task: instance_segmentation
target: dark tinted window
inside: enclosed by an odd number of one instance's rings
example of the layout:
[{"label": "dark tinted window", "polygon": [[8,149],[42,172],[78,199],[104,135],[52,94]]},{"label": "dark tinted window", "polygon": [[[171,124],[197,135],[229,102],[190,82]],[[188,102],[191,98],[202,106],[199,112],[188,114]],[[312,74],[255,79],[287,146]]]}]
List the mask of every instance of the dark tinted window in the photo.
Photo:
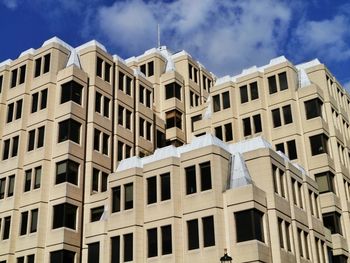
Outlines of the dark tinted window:
[{"label": "dark tinted window", "polygon": [[16,104],[16,114],[15,119],[17,119],[21,118],[22,112],[22,110],[23,100],[21,99],[17,101]]},{"label": "dark tinted window", "polygon": [[323,134],[318,134],[320,135],[315,135],[310,137],[310,139],[311,151],[313,156],[316,155],[324,153],[328,153],[327,145],[328,141],[328,137],[327,136]]},{"label": "dark tinted window", "polygon": [[251,96],[251,100],[254,100],[259,98],[258,86],[257,82],[254,82],[250,84],[250,90]]},{"label": "dark tinted window", "polygon": [[101,58],[97,57],[96,66],[96,75],[100,77],[102,77],[102,70],[103,60]]},{"label": "dark tinted window", "polygon": [[34,77],[38,77],[41,73],[41,64],[42,58],[39,58],[35,60],[35,72]]},{"label": "dark tinted window", "polygon": [[230,123],[228,123],[224,125],[225,133],[225,141],[229,141],[233,140],[232,124]]},{"label": "dark tinted window", "polygon": [[71,228],[72,229],[76,229],[76,213],[77,207],[71,204],[67,203],[62,203],[64,204],[55,205],[53,208],[53,229],[63,227]]},{"label": "dark tinted window", "polygon": [[3,160],[8,159],[9,157],[10,141],[10,139],[8,139],[4,141],[3,148]]},{"label": "dark tinted window", "polygon": [[99,261],[100,246],[99,242],[94,242],[96,243],[88,244],[88,263],[98,263]]},{"label": "dark tinted window", "polygon": [[104,211],[104,206],[99,206],[101,207],[92,208],[91,211],[91,222],[99,221],[100,220],[102,215]]},{"label": "dark tinted window", "polygon": [[44,143],[45,129],[44,125],[43,127],[39,127],[38,130],[38,135],[37,148],[43,147]]},{"label": "dark tinted window", "polygon": [[196,219],[188,221],[187,221],[188,245],[188,250],[196,249],[199,248],[199,241],[198,224],[198,220]]},{"label": "dark tinted window", "polygon": [[120,186],[118,186],[113,188],[112,189],[112,212],[119,212],[121,208],[121,190]]},{"label": "dark tinted window", "polygon": [[220,97],[219,95],[215,95],[214,97],[213,95],[213,111],[215,112],[220,111],[221,106],[220,105]]},{"label": "dark tinted window", "polygon": [[101,109],[102,95],[100,93],[96,92],[95,95],[95,112],[101,113]]},{"label": "dark tinted window", "polygon": [[35,209],[31,211],[31,218],[30,233],[36,232],[37,231],[38,215],[38,209]]},{"label": "dark tinted window", "polygon": [[125,200],[124,207],[125,210],[134,208],[133,207],[133,183],[129,183],[129,184],[124,185],[124,196]]},{"label": "dark tinted window", "polygon": [[321,118],[322,114],[322,106],[323,104],[321,100],[317,98],[313,99],[304,102],[305,105],[306,119],[310,119],[315,118],[320,116]]},{"label": "dark tinted window", "polygon": [[223,107],[223,109],[230,108],[230,100],[229,91],[222,93]]},{"label": "dark tinted window", "polygon": [[11,218],[9,215],[8,217],[6,217],[4,218],[3,233],[3,240],[4,240],[8,239],[10,234]]},{"label": "dark tinted window", "polygon": [[284,124],[288,124],[293,122],[292,115],[291,106],[289,105],[287,105],[283,107],[282,108],[284,120]]},{"label": "dark tinted window", "polygon": [[280,112],[279,108],[277,109],[272,110],[273,125],[275,127],[273,128],[281,126],[281,119]]},{"label": "dark tinted window", "polygon": [[252,131],[251,132],[251,127],[250,118],[248,117],[249,118],[245,118],[242,120],[243,124],[243,132],[244,136],[248,136],[251,135]]},{"label": "dark tinted window", "polygon": [[185,168],[186,180],[186,194],[189,194],[196,193],[196,175],[195,166],[192,166]]},{"label": "dark tinted window", "polygon": [[157,228],[147,229],[148,248],[148,257],[153,257],[158,255],[157,246]]},{"label": "dark tinted window", "polygon": [[211,169],[210,162],[207,162],[200,164],[201,180],[201,191],[203,191],[208,190],[212,188],[211,177]]},{"label": "dark tinted window", "polygon": [[167,200],[171,198],[171,192],[170,177],[170,173],[160,174],[161,186],[161,201]]},{"label": "dark tinted window", "polygon": [[263,242],[264,241],[263,232],[263,224],[262,220],[263,216],[263,213],[255,209],[249,209],[251,210],[247,210],[234,213],[235,217],[236,224],[237,238],[237,242],[241,242],[255,239]]},{"label": "dark tinted window", "polygon": [[47,107],[47,99],[48,91],[49,90],[45,89],[41,91],[41,98],[40,109],[43,109]]},{"label": "dark tinted window", "polygon": [[46,54],[44,57],[44,69],[43,73],[45,73],[49,72],[50,68],[50,54]]},{"label": "dark tinted window", "polygon": [[72,119],[68,119],[59,123],[59,135],[58,142],[62,142],[68,140],[70,140],[79,144],[80,140],[80,131],[81,123],[78,122]]},{"label": "dark tinted window", "polygon": [[210,217],[206,217],[202,218],[203,232],[203,241],[204,247],[214,246],[215,244],[215,239],[214,224],[214,220],[213,216],[208,216]]},{"label": "dark tinted window", "polygon": [[172,252],[172,234],[171,225],[166,225],[168,226],[163,226],[161,227],[162,245],[162,255],[169,254],[173,253]]},{"label": "dark tinted window", "polygon": [[39,93],[34,93],[32,96],[32,105],[31,112],[33,113],[37,111],[38,109],[38,103]]},{"label": "dark tinted window", "polygon": [[248,101],[248,90],[246,85],[240,87],[240,91],[241,103],[249,102]]},{"label": "dark tinted window", "polygon": [[330,230],[332,235],[337,233],[341,235],[342,233],[341,225],[340,220],[341,217],[339,213],[337,212],[332,212],[324,214],[323,215],[323,220],[324,226]]},{"label": "dark tinted window", "polygon": [[35,130],[32,130],[28,132],[28,146],[27,150],[30,151],[34,149],[35,134]]},{"label": "dark tinted window", "polygon": [[60,162],[56,163],[56,184],[67,182],[77,185],[78,181],[79,165],[80,164],[71,160],[65,160]]},{"label": "dark tinted window", "polygon": [[262,132],[261,118],[260,114],[256,114],[258,115],[254,115],[253,118],[254,128],[254,132],[257,133]]},{"label": "dark tinted window", "polygon": [[26,65],[24,65],[20,67],[20,73],[19,84],[21,84],[25,82],[26,69]]},{"label": "dark tinted window", "polygon": [[280,89],[281,91],[284,90],[288,89],[288,85],[286,72],[281,72],[283,73],[278,74]]},{"label": "dark tinted window", "polygon": [[116,263],[120,263],[120,236],[116,236],[111,238],[111,262]]},{"label": "dark tinted window", "polygon": [[275,78],[275,76],[272,76],[268,77],[269,93],[272,94],[277,92],[276,76]]},{"label": "dark tinted window", "polygon": [[72,101],[80,105],[81,105],[82,96],[82,92],[83,86],[76,82],[72,80],[73,81],[70,81],[61,85],[62,90],[61,97],[61,104],[70,101]]},{"label": "dark tinted window", "polygon": [[293,160],[298,158],[297,153],[296,145],[295,140],[290,140],[292,141],[287,141],[288,156],[290,160]]},{"label": "dark tinted window", "polygon": [[28,216],[28,212],[22,212],[21,215],[21,224],[20,235],[25,235],[27,232]]},{"label": "dark tinted window", "polygon": [[132,261],[133,259],[133,234],[132,233],[124,235],[124,261]]},{"label": "dark tinted window", "polygon": [[64,250],[60,250],[56,251],[50,253],[50,263],[74,263],[75,256],[75,252],[63,249]]},{"label": "dark tinted window", "polygon": [[109,63],[105,62],[105,73],[104,80],[108,82],[110,82],[110,75],[111,65]]},{"label": "dark tinted window", "polygon": [[216,127],[215,128],[215,136],[221,140],[223,140],[222,127],[220,126]]},{"label": "dark tinted window", "polygon": [[147,178],[147,203],[150,204],[157,202],[157,183],[156,176],[152,176],[154,177]]},{"label": "dark tinted window", "polygon": [[10,87],[12,88],[16,86],[17,82],[17,74],[18,70],[16,69],[12,71],[11,74],[11,85]]}]

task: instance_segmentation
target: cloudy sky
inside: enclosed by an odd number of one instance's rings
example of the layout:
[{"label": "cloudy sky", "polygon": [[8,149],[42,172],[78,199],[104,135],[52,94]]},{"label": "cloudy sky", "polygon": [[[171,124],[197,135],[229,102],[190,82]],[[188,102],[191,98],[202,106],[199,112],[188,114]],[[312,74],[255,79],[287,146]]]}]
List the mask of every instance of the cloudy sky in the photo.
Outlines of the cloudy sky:
[{"label": "cloudy sky", "polygon": [[345,0],[187,0],[16,0],[0,0],[0,28],[1,32],[0,51],[0,61],[10,58],[14,59],[23,51],[29,48],[38,48],[46,39],[57,36],[75,47],[95,38],[105,45],[109,52],[125,58],[143,53],[144,51],[157,45],[157,23],[161,26],[161,44],[174,51],[185,49],[217,76],[235,75],[245,68],[255,65],[260,66],[268,63],[271,58],[284,55],[295,64],[317,58],[329,68],[341,83],[350,90],[350,2]]}]

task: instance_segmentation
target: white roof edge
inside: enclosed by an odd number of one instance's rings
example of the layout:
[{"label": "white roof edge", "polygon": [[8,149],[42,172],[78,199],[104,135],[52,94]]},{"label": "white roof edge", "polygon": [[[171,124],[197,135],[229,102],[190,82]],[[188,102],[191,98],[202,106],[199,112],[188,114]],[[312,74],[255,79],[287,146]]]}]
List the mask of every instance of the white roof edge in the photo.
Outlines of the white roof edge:
[{"label": "white roof edge", "polygon": [[2,67],[10,64],[12,61],[11,59],[7,59],[7,60],[0,62],[0,67]]},{"label": "white roof edge", "polygon": [[133,69],[133,72],[135,76],[143,76],[141,77],[146,78],[146,76],[137,68],[138,69]]},{"label": "white roof edge", "polygon": [[126,59],[125,58],[125,63],[130,63],[136,61],[137,62],[138,61],[137,57],[133,56],[131,57],[130,57]]},{"label": "white roof edge", "polygon": [[20,54],[18,58],[19,58],[28,54],[32,54],[33,55],[35,51],[35,49],[31,48],[29,49],[28,49],[24,51]]},{"label": "white roof edge", "polygon": [[320,59],[316,58],[310,61],[306,62],[296,65],[295,66],[298,70],[301,69],[306,69],[317,65],[321,65],[322,63],[318,60]]},{"label": "white roof edge", "polygon": [[184,50],[181,51],[176,53],[172,55],[173,60],[174,59],[183,55],[186,55],[192,58],[192,57],[189,53]]},{"label": "white roof edge", "polygon": [[234,81],[230,75],[225,75],[225,76],[218,78],[215,83],[214,86],[223,84],[225,83],[234,82]]},{"label": "white roof edge", "polygon": [[260,136],[254,138],[238,142],[234,144],[230,144],[229,147],[231,153],[233,154],[239,152],[239,153],[243,153],[251,151],[258,149],[264,148],[268,148],[273,149],[271,144],[262,137]]},{"label": "white roof edge", "polygon": [[126,64],[125,60],[123,59],[119,56],[115,54],[114,53],[113,58],[116,62],[117,61],[122,62],[120,63]]},{"label": "white roof edge", "polygon": [[96,40],[92,40],[75,48],[77,52],[78,52],[83,49],[91,46],[95,46],[98,47],[104,51],[107,52],[107,50],[104,45],[99,42]]},{"label": "white roof edge", "polygon": [[68,50],[72,50],[74,48],[56,36],[54,37],[49,39],[45,41],[42,45],[42,47],[43,47],[52,43],[56,43],[61,45],[68,49]]}]

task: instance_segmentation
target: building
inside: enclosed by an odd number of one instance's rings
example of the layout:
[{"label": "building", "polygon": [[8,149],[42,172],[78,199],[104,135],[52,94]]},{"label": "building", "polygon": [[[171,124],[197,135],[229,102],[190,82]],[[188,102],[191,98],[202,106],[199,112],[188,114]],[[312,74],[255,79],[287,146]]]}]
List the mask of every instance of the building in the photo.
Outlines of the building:
[{"label": "building", "polygon": [[[108,53],[102,44],[92,41],[75,48],[55,37],[44,42],[41,48],[24,51],[15,61],[7,60],[0,64],[0,262],[96,262],[96,254],[102,262],[154,261],[179,262],[218,260],[226,247],[235,262],[332,262],[347,262],[350,244],[349,219],[349,166],[350,138],[349,127],[350,97],[324,65],[317,60],[295,66],[283,57],[272,59],[268,65],[243,70],[238,76],[218,78],[184,51],[173,53],[165,47],[152,49],[139,56],[124,60]],[[238,227],[241,222],[250,222],[255,228]],[[163,194],[162,186],[170,190]],[[239,230],[255,229],[250,233]],[[213,134],[224,143],[209,135]]]}]

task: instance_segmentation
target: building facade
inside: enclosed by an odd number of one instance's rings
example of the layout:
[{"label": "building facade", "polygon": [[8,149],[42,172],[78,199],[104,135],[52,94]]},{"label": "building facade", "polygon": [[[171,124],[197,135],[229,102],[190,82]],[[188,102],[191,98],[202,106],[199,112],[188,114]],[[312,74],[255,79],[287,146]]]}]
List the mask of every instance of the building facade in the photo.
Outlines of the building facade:
[{"label": "building facade", "polygon": [[[283,57],[272,59],[268,65],[243,70],[238,76],[217,78],[185,51],[174,53],[163,47],[152,49],[139,56],[124,60],[108,53],[102,44],[92,41],[75,48],[55,37],[44,42],[41,48],[24,51],[15,61],[7,60],[0,64],[0,262],[161,262],[218,261],[226,247],[236,262],[329,262],[347,262],[350,244],[349,199],[350,133],[349,129],[350,97],[324,65],[317,60],[295,66]],[[249,148],[250,144],[265,146]],[[226,143],[208,135],[212,134]],[[239,227],[246,222],[248,227]]]}]

